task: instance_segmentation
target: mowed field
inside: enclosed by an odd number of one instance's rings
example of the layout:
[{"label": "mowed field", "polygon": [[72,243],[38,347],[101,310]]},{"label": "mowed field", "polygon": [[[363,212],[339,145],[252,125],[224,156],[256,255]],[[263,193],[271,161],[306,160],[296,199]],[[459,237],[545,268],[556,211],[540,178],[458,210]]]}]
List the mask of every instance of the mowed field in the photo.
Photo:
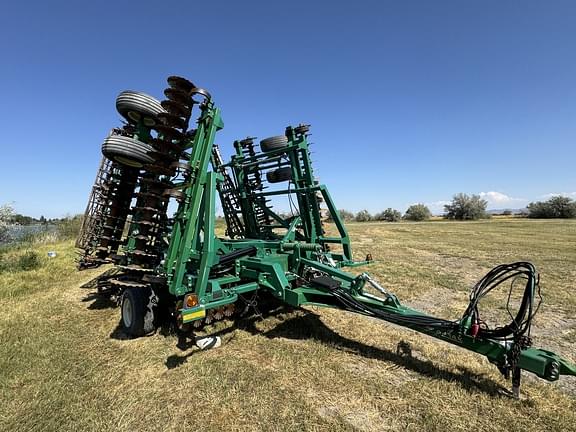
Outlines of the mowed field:
[{"label": "mowed field", "polygon": [[[160,334],[128,341],[118,330],[119,310],[95,297],[89,283],[107,268],[76,272],[72,242],[34,245],[43,258],[43,267],[29,271],[4,271],[0,276],[0,431],[301,431],[305,430],[356,431],[474,431],[576,431],[576,376],[550,383],[524,375],[523,400],[515,401],[501,394],[509,385],[483,357],[384,322],[335,310],[280,310],[267,317],[220,325],[223,347],[203,352],[194,347],[181,351],[173,334]],[[409,305],[455,320],[467,305],[469,288],[496,264],[531,260],[540,272],[544,301],[533,330],[535,345],[549,348],[576,362],[576,221],[541,221],[518,219],[493,220],[478,222],[376,223],[348,224],[358,260],[371,252],[376,262],[364,269]],[[503,296],[486,303],[488,319],[502,313]],[[412,357],[396,355],[397,342],[405,341],[412,346]],[[5,258],[26,252],[21,249],[5,252]],[[57,251],[57,258],[46,258],[49,249]]]}]

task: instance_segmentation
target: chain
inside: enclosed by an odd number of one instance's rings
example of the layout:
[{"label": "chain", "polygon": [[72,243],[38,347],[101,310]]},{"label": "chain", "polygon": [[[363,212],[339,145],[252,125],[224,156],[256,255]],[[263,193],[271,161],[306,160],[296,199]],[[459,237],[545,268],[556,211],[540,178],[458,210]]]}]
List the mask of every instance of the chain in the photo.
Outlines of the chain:
[{"label": "chain", "polygon": [[520,336],[519,338],[515,338],[515,340],[508,355],[510,368],[513,369],[517,366],[522,349],[523,350],[531,346],[533,342],[529,336]]}]

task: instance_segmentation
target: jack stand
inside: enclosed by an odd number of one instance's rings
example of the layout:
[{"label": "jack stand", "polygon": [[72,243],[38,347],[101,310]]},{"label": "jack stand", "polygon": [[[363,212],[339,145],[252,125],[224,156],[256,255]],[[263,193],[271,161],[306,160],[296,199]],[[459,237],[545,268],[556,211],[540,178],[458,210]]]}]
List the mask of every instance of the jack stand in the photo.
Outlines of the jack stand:
[{"label": "jack stand", "polygon": [[518,367],[514,367],[512,374],[512,394],[513,398],[519,400],[520,398],[521,373],[521,369]]}]

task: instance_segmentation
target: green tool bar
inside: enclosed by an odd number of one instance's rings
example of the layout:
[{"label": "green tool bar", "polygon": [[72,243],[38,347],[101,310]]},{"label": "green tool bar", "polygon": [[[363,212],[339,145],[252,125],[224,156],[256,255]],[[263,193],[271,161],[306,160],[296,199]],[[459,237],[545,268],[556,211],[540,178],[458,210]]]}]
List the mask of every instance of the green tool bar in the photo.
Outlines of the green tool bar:
[{"label": "green tool bar", "polygon": [[259,192],[254,194],[254,196],[265,196],[284,195],[290,193],[302,193],[315,192],[320,190],[321,189],[317,186],[309,186],[311,187],[301,188],[293,188],[284,190],[280,190],[265,192]]},{"label": "green tool bar", "polygon": [[279,156],[268,157],[264,159],[260,157],[259,160],[251,162],[243,163],[239,165],[243,168],[259,165],[260,166],[264,163],[272,162],[283,159],[284,155],[277,155]]},{"label": "green tool bar", "polygon": [[[361,275],[357,277],[338,269],[304,258],[300,262],[323,271],[335,279],[345,283],[342,290],[347,292],[352,298],[370,309],[383,312],[383,314],[371,314],[369,315],[434,337],[486,356],[493,363],[501,367],[506,367],[510,361],[509,357],[512,350],[512,342],[507,342],[475,337],[468,334],[458,321],[450,322],[444,320],[445,328],[434,324],[424,325],[406,323],[407,319],[414,318],[428,319],[432,322],[439,319],[414,309],[401,305],[391,293],[387,299],[380,298],[362,293],[364,282]],[[576,375],[576,366],[552,352],[535,348],[527,348],[520,351],[516,367],[534,373],[538,376],[549,381],[556,381],[560,375]],[[365,314],[367,312],[348,308],[346,309]],[[331,291],[326,291],[327,294],[335,294]],[[349,284],[351,288],[345,288]]]},{"label": "green tool bar", "polygon": [[319,237],[318,240],[319,242],[328,243],[340,243],[342,240],[342,238],[338,237]]},{"label": "green tool bar", "polygon": [[[271,150],[266,153],[259,153],[252,155],[243,155],[242,160],[243,161],[236,166],[245,167],[252,166],[252,165],[260,163],[263,161],[270,160],[275,157],[282,158],[285,152],[299,148],[301,146],[298,144],[289,144],[279,149],[275,150]],[[225,166],[235,166],[234,161],[224,165]]]}]

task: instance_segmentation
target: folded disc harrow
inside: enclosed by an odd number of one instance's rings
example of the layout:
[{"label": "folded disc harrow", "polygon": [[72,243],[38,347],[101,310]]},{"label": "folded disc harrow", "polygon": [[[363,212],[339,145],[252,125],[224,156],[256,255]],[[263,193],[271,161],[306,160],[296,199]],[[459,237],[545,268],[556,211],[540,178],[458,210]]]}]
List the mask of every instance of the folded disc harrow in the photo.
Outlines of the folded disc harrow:
[{"label": "folded disc harrow", "polygon": [[[116,109],[126,122],[122,127],[113,129],[102,145],[103,158],[90,197],[77,245],[80,251],[80,268],[113,262],[117,270],[113,276],[106,278],[103,292],[121,299],[122,327],[128,335],[139,336],[155,331],[161,319],[170,319],[181,332],[190,331],[249,309],[256,310],[258,299],[267,295],[292,306],[315,305],[342,309],[373,317],[415,330],[484,355],[506,376],[511,376],[514,390],[518,395],[521,369],[550,381],[557,380],[562,375],[576,375],[576,366],[551,352],[531,347],[530,330],[538,306],[539,290],[537,273],[532,264],[522,262],[498,266],[474,287],[469,306],[460,319],[448,320],[431,316],[402,305],[396,297],[365,273],[355,274],[347,270],[371,263],[371,254],[363,261],[354,261],[349,235],[326,186],[320,183],[315,175],[309,149],[309,125],[286,127],[284,134],[257,141],[253,136],[234,141],[234,155],[226,163],[215,141],[216,134],[224,126],[220,113],[208,92],[184,78],[171,76],[162,101],[140,92],[126,91],[117,96]],[[478,300],[511,281],[521,281],[523,288],[519,309],[510,312],[511,322],[489,329],[482,319]],[[226,236],[216,236],[216,202],[219,198],[226,223]],[[283,198],[290,208],[289,215],[276,211],[274,203]],[[334,226],[328,235],[325,224],[329,220]]]}]

